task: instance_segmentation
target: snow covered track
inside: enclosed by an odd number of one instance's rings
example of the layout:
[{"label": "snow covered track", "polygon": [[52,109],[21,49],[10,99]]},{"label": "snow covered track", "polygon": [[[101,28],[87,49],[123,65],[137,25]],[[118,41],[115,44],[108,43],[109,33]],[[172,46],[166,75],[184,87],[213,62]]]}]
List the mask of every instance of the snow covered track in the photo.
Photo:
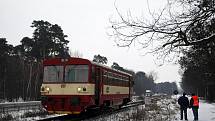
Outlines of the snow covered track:
[{"label": "snow covered track", "polygon": [[42,106],[40,101],[30,101],[28,102],[14,102],[4,103],[0,103],[0,113],[5,113],[13,111],[29,110],[41,109]]}]

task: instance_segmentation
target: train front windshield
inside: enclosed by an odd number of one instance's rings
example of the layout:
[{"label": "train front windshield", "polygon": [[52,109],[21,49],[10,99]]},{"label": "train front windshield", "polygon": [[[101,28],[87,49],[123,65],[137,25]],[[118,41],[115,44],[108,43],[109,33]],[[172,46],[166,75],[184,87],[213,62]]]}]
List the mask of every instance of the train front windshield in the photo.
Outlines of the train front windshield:
[{"label": "train front windshield", "polygon": [[[64,72],[64,67],[62,66],[45,66],[44,69],[44,82],[70,82],[68,83],[75,82],[88,82],[89,68],[89,66],[87,65],[67,65],[66,67],[65,65],[65,70]],[[63,74],[65,78],[64,79],[66,80],[63,80]]]},{"label": "train front windshield", "polygon": [[42,81],[47,82],[62,82],[63,80],[63,66],[45,66],[44,69],[44,80]]},{"label": "train front windshield", "polygon": [[65,82],[86,82],[88,81],[88,77],[89,69],[88,65],[68,65],[67,67],[66,65],[65,72]]}]

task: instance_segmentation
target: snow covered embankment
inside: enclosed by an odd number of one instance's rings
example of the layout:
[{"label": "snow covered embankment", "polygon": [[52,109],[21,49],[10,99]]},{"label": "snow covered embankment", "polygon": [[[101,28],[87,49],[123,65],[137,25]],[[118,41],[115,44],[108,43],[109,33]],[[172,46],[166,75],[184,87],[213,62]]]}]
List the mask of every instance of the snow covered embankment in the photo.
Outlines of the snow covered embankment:
[{"label": "snow covered embankment", "polygon": [[[97,118],[95,119],[91,119],[90,121],[129,121],[173,121],[178,120],[176,115],[179,111],[179,107],[178,107],[176,99],[171,98],[171,97],[164,96],[162,97],[151,97],[151,103],[146,105],[142,105],[135,107],[133,107],[129,108],[129,110],[122,112],[121,112],[104,117]],[[88,121],[90,120],[85,120]]]}]

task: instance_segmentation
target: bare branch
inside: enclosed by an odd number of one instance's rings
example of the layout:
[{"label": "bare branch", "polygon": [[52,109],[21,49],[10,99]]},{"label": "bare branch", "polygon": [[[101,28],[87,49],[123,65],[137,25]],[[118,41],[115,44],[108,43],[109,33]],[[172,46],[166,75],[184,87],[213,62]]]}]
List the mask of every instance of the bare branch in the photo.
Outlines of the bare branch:
[{"label": "bare branch", "polygon": [[[145,53],[149,53],[156,54],[162,53],[162,57],[166,57],[173,52],[179,52],[185,48],[182,47],[185,47],[206,44],[215,41],[215,35],[213,32],[208,34],[205,38],[201,38],[193,37],[193,31],[200,25],[204,25],[213,19],[214,19],[215,10],[214,3],[213,6],[205,5],[199,1],[191,0],[185,1],[187,0],[177,0],[176,2],[172,2],[168,1],[168,4],[163,8],[159,14],[153,13],[149,8],[149,4],[147,0],[149,14],[150,14],[153,19],[149,20],[145,18],[136,20],[133,19],[130,12],[127,17],[123,16],[115,5],[116,10],[118,15],[120,19],[119,21],[111,21],[112,27],[112,33],[111,38],[112,36],[119,47],[128,47],[138,39],[138,43],[142,45],[142,48],[146,50]],[[183,11],[176,13],[173,12],[174,4],[183,5]]]}]

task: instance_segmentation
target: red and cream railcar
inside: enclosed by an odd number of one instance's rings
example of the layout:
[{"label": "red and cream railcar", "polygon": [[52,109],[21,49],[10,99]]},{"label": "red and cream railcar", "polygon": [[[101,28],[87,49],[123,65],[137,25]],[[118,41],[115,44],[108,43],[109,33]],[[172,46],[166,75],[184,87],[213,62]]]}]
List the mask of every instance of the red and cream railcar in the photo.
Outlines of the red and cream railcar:
[{"label": "red and cream railcar", "polygon": [[130,74],[120,71],[115,70],[106,66],[95,63],[90,61],[86,59],[78,58],[68,58],[64,59],[60,58],[53,58],[44,60],[43,64],[44,70],[43,82],[41,88],[41,97],[43,105],[49,113],[59,113],[74,114],[78,114],[90,108],[95,107],[119,105],[129,102],[133,91],[132,86],[132,78]]}]

